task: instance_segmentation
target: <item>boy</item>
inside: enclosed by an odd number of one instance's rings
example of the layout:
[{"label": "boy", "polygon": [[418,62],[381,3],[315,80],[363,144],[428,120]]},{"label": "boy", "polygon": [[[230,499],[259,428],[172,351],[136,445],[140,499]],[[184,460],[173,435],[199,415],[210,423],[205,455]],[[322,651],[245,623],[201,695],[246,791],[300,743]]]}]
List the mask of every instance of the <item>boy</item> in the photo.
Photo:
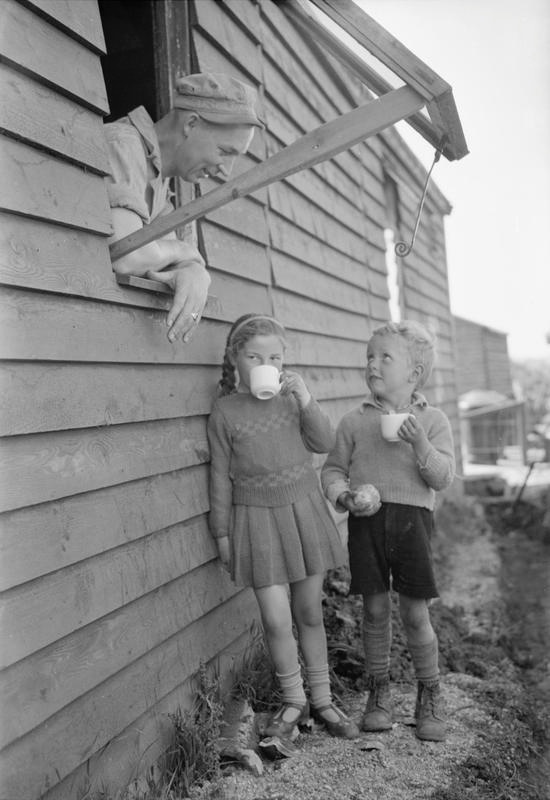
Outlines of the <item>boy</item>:
[{"label": "boy", "polygon": [[[350,593],[363,594],[363,635],[369,695],[361,726],[365,731],[388,730],[393,726],[389,681],[391,630],[390,575],[392,588],[398,592],[400,612],[418,683],[418,690],[415,714],[417,738],[440,742],[445,736],[445,726],[441,715],[438,661],[438,642],[429,618],[428,599],[437,597],[430,546],[435,492],[447,488],[454,478],[454,448],[449,421],[443,412],[431,406],[417,390],[424,385],[430,375],[434,356],[434,339],[422,325],[413,320],[396,323],[390,322],[375,330],[368,344],[366,378],[370,393],[362,405],[344,416],[338,427],[335,445],[324,465],[321,477],[325,494],[338,511],[348,510],[348,545],[351,575]],[[398,441],[384,441],[380,429],[381,414],[410,411],[398,432]],[[374,484],[381,498],[363,500],[355,490],[365,483]]]}]

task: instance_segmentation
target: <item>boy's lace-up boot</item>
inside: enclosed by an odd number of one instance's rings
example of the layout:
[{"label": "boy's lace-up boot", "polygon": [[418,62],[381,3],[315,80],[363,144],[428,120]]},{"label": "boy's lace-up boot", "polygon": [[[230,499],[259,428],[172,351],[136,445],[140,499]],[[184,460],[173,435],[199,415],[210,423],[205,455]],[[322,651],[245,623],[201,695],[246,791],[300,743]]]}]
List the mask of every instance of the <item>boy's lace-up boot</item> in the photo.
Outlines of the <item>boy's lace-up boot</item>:
[{"label": "boy's lace-up boot", "polygon": [[362,730],[367,731],[379,731],[390,730],[392,727],[392,706],[389,681],[389,676],[374,676],[370,675],[368,681],[369,695],[364,715],[362,719],[361,726]]},{"label": "boy's lace-up boot", "polygon": [[444,719],[442,711],[442,699],[439,681],[433,681],[425,683],[419,681],[417,695],[415,712],[416,724],[416,737],[422,740],[433,741],[442,741],[445,737],[446,732]]}]

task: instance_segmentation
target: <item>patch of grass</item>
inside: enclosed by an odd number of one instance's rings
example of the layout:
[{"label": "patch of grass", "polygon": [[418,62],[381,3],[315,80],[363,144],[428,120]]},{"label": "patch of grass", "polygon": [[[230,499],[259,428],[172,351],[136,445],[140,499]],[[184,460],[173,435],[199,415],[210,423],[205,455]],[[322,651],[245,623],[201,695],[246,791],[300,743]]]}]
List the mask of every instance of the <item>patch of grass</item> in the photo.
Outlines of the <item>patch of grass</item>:
[{"label": "patch of grass", "polygon": [[197,694],[192,708],[187,711],[178,710],[171,718],[174,724],[174,742],[166,757],[165,790],[172,792],[179,797],[186,797],[193,785],[200,785],[206,781],[211,781],[220,777],[220,767],[217,752],[213,744],[219,736],[223,713],[223,706],[218,678],[210,676],[205,667],[201,666],[197,678]]},{"label": "patch of grass", "polygon": [[237,669],[234,674],[232,693],[233,697],[246,699],[256,712],[268,711],[278,707],[282,701],[280,690],[276,680],[275,671],[265,643],[263,632],[258,625],[254,625],[251,630],[251,634],[248,646],[240,661]]}]

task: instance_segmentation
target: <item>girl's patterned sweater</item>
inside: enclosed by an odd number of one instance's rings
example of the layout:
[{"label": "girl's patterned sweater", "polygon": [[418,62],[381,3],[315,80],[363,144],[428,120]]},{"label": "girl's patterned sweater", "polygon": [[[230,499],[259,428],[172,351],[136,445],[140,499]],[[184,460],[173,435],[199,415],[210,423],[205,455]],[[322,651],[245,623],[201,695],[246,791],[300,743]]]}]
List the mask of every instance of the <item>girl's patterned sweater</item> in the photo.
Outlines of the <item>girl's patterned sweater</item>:
[{"label": "girl's patterned sweater", "polygon": [[210,489],[210,528],[215,538],[228,536],[232,504],[237,504],[274,507],[290,504],[319,487],[317,474],[313,466],[311,452],[322,453],[328,452],[334,443],[334,430],[328,418],[313,398],[302,411],[293,396],[277,396],[267,401],[257,399],[252,394],[234,393],[217,399],[208,422],[208,434],[211,452]]}]

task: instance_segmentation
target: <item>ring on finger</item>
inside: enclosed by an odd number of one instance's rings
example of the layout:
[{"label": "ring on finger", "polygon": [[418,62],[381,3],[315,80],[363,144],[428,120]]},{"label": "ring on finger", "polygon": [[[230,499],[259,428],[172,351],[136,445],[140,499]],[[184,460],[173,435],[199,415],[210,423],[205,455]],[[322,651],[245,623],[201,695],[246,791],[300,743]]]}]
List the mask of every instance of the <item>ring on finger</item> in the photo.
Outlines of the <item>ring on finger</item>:
[{"label": "ring on finger", "polygon": [[198,322],[197,321],[199,317],[199,313],[197,312],[193,312],[192,311],[191,316],[194,322]]}]

